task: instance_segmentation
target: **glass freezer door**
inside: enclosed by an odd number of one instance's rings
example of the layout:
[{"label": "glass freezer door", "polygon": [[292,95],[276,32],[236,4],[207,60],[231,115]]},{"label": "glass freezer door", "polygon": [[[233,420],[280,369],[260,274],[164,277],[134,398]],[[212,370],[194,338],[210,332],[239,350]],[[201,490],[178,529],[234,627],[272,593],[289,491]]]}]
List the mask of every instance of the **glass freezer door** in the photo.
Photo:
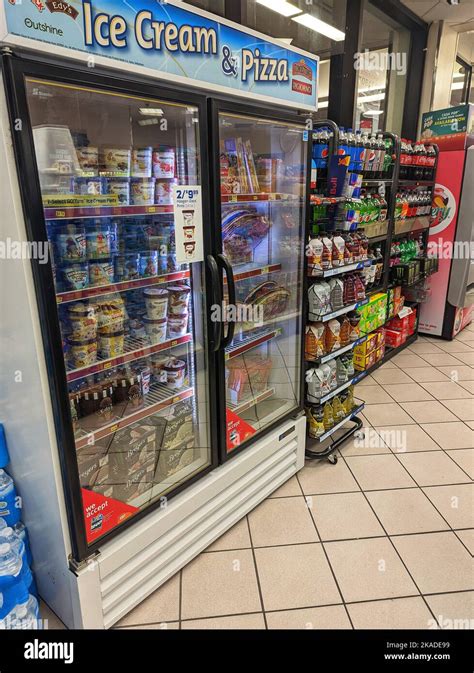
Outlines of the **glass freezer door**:
[{"label": "glass freezer door", "polygon": [[[207,359],[203,265],[182,263],[176,239],[173,187],[196,187],[202,183],[198,140],[200,123],[198,107],[27,78],[26,90],[55,282],[56,301],[63,349],[87,543],[92,544],[147,507],[165,503],[166,496],[208,468],[212,462],[210,445]],[[187,236],[193,238],[195,223],[188,222]]]},{"label": "glass freezer door", "polygon": [[304,258],[305,199],[307,164],[307,149],[304,125],[220,112],[219,118],[221,217],[222,252],[232,266],[236,298],[227,296],[227,322],[235,322],[234,336],[225,351],[226,418],[227,423],[226,442],[228,455],[302,405],[302,305]]}]

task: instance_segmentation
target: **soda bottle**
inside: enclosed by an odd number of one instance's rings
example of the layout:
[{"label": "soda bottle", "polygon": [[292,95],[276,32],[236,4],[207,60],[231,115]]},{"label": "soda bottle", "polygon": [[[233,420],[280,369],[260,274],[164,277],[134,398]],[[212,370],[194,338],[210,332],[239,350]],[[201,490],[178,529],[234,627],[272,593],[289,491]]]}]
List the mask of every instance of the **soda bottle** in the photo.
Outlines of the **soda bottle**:
[{"label": "soda bottle", "polygon": [[339,141],[338,154],[339,158],[343,158],[349,155],[349,149],[347,141],[347,136],[343,127],[339,127]]},{"label": "soda bottle", "polygon": [[364,178],[368,179],[370,176],[368,170],[370,155],[371,145],[368,133],[365,130],[362,137],[363,148],[362,173]]},{"label": "soda bottle", "polygon": [[377,139],[377,152],[375,173],[374,177],[378,178],[382,178],[383,172],[383,167],[385,151],[385,145],[383,139],[383,134],[378,132]]},{"label": "soda bottle", "polygon": [[407,179],[413,179],[413,158],[414,152],[411,140],[407,140],[406,155],[407,177]]},{"label": "soda bottle", "polygon": [[357,150],[356,139],[352,129],[350,127],[347,131],[347,140],[348,152],[350,157],[349,170],[351,172],[356,172]]},{"label": "soda bottle", "polygon": [[392,141],[390,137],[385,137],[384,142],[385,149],[382,172],[382,177],[386,179],[391,176],[392,160],[393,149],[393,145]]},{"label": "soda bottle", "polygon": [[388,204],[386,199],[385,196],[379,196],[380,202],[380,206],[379,221],[382,222],[386,220],[387,219],[388,211]]}]

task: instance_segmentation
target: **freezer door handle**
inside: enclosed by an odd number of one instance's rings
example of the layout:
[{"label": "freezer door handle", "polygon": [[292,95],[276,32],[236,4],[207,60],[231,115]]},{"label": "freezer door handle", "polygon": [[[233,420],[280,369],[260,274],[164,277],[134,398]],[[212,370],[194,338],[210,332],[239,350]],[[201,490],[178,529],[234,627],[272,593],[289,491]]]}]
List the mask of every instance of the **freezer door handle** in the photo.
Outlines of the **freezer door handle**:
[{"label": "freezer door handle", "polygon": [[[228,296],[229,306],[234,307],[236,306],[236,296],[235,281],[232,266],[226,256],[222,254],[217,254],[217,260],[218,266],[225,271],[227,280]],[[225,348],[230,345],[233,339],[235,330],[235,320],[229,320],[227,323],[227,333],[222,342],[221,347]]]},{"label": "freezer door handle", "polygon": [[210,321],[212,326],[210,343],[212,352],[216,352],[220,349],[222,338],[222,293],[219,270],[216,260],[212,255],[207,255],[207,264],[211,275],[212,293],[212,304],[210,307]]}]

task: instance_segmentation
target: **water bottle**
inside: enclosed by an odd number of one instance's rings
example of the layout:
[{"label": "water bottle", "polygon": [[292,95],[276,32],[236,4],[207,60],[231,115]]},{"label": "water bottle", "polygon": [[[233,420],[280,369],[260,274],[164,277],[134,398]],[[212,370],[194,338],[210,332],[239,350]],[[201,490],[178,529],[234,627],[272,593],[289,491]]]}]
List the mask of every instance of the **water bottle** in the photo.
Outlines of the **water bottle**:
[{"label": "water bottle", "polygon": [[22,562],[22,566],[20,574],[20,579],[32,594],[37,595],[37,590],[34,582],[32,573],[26,558],[26,552],[24,543],[11,527],[6,527],[0,531],[0,543],[9,543],[12,549],[20,558]]},{"label": "water bottle", "polygon": [[20,579],[20,575],[22,567],[22,562],[18,555],[13,551],[9,543],[2,543],[0,546],[0,593],[1,597],[0,616],[0,623],[2,623],[2,628],[5,628],[4,622],[10,614],[17,603],[19,598],[23,597],[26,588]]},{"label": "water bottle", "polygon": [[7,524],[4,518],[0,517],[0,531],[7,527]]},{"label": "water bottle", "polygon": [[[18,521],[13,527],[14,531],[23,542],[25,546],[26,556],[27,562],[29,566],[33,566],[33,559],[29,539],[28,533],[26,527],[22,521]],[[2,526],[0,519],[0,536],[1,534],[1,530],[7,525]]]},{"label": "water bottle", "polygon": [[10,462],[7,446],[3,423],[2,425],[0,422],[0,467],[2,468],[6,466]]},{"label": "water bottle", "polygon": [[37,599],[32,595],[26,592],[20,597],[19,601],[12,611],[9,629],[40,629],[40,618],[39,605]]},{"label": "water bottle", "polygon": [[20,520],[21,513],[16,501],[17,495],[15,487],[12,478],[2,469],[0,469],[0,517],[4,518],[8,526],[12,526]]}]

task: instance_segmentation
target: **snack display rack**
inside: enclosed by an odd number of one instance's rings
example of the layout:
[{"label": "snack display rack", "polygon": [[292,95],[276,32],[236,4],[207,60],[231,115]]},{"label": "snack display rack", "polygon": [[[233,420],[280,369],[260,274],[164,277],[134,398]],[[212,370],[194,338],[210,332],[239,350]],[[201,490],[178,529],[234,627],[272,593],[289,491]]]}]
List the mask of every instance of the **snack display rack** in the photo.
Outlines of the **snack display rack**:
[{"label": "snack display rack", "polygon": [[[400,217],[401,195],[419,194],[420,188],[434,190],[435,180],[399,179],[403,145],[397,135],[385,132],[382,137],[389,139],[393,152],[392,160],[393,164],[390,177],[368,178],[364,175],[361,183],[362,189],[379,193],[387,202],[386,232],[372,236],[368,235],[370,250],[379,249],[378,262],[383,262],[383,270],[379,283],[366,291],[366,300],[323,315],[311,315],[308,304],[306,312],[308,324],[313,320],[324,323],[367,304],[376,295],[389,293],[392,301],[397,287],[417,289],[430,274],[437,271],[436,263],[428,265],[429,273],[420,270],[414,282],[407,282],[406,273],[399,277],[391,270],[393,262],[393,243],[398,239],[413,239],[414,235],[420,237],[420,245],[426,253],[431,217],[431,200],[427,202],[428,192],[423,194],[429,211],[422,217]],[[309,433],[307,440],[306,457],[310,459],[326,458],[334,465],[337,461],[335,450],[353,435],[363,438],[362,428],[363,424],[358,416],[365,406],[362,401],[354,400],[354,409],[342,419],[316,438]],[[358,383],[400,352],[416,341],[418,334],[418,316],[416,313],[413,332],[401,345],[392,348],[384,346],[379,359],[362,370],[357,372],[344,383],[318,398],[311,397],[306,385],[306,401],[310,411],[308,417],[310,426],[316,398],[316,407],[322,409],[322,405]],[[352,354],[355,349],[371,338],[373,332],[368,332],[343,347],[315,358],[306,352],[306,382],[311,369],[336,360],[344,354]],[[376,261],[368,260],[324,270],[311,271],[306,283],[306,294],[316,280],[343,276],[368,267]],[[314,130],[327,127],[332,131],[329,144],[328,167],[331,157],[340,156],[339,129],[332,121],[327,120],[315,123]],[[391,313],[390,302],[386,301],[385,321],[377,326],[377,330],[384,326],[395,316],[403,317],[417,311],[418,301],[405,301],[405,308],[398,313]],[[310,203],[338,203],[357,200],[350,197],[327,197],[311,193]],[[418,255],[414,259],[424,268],[423,258]],[[438,148],[433,145],[436,156],[436,162],[432,172],[436,172]]]}]

